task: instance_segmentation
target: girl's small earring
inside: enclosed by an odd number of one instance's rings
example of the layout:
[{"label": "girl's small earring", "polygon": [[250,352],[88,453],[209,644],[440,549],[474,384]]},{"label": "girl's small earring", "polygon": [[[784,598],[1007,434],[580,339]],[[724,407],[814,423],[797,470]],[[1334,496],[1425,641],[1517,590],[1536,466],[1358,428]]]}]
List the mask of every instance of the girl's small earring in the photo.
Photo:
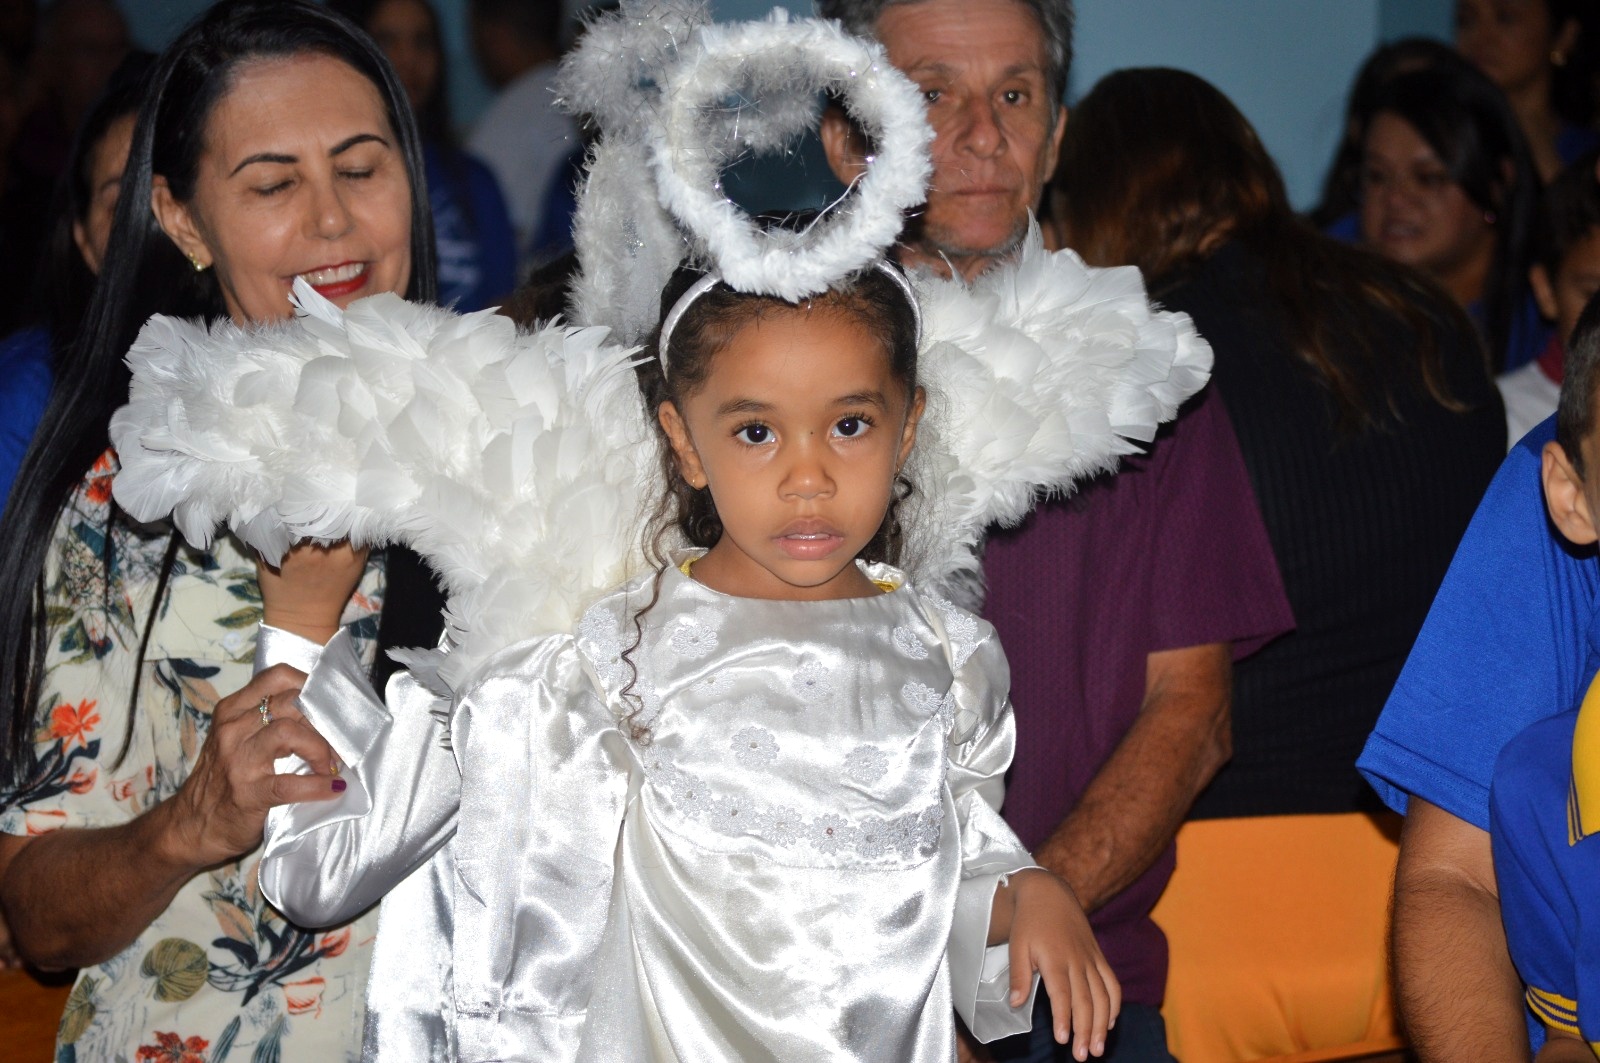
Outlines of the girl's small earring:
[{"label": "girl's small earring", "polygon": [[1483,215],[1484,220],[1486,224],[1493,226],[1497,220],[1497,216],[1495,212],[1491,210],[1486,210]]},{"label": "girl's small earring", "polygon": [[1558,68],[1564,67],[1567,61],[1567,57],[1565,53],[1558,49],[1554,49],[1550,54],[1550,61],[1552,66]]},{"label": "girl's small earring", "polygon": [[190,253],[187,257],[195,272],[200,273],[204,272],[210,265],[201,261],[196,254]]}]

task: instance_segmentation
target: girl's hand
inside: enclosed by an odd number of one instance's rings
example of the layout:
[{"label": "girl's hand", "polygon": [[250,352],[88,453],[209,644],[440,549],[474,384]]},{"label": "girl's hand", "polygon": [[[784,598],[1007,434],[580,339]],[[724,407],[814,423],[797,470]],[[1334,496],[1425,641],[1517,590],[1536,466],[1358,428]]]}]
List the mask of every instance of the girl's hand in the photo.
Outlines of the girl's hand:
[{"label": "girl's hand", "polygon": [[[283,664],[263,671],[239,691],[220,700],[213,710],[211,727],[191,772],[175,795],[162,805],[172,863],[198,870],[228,861],[254,849],[261,841],[268,809],[279,804],[336,797],[347,785],[336,777],[338,765],[333,750],[296,709],[296,698],[305,675]],[[290,753],[298,755],[316,771],[316,775],[277,774],[274,760]],[[269,722],[260,710],[264,698]]]},{"label": "girl's hand", "polygon": [[1120,1009],[1120,986],[1097,945],[1083,910],[1065,881],[1045,870],[1031,869],[1010,875],[1009,886],[997,892],[996,908],[1002,907],[1002,893],[1010,897],[1009,941],[1012,1007],[1020,1006],[1026,999],[1034,970],[1039,972],[1053,1009],[1055,1042],[1065,1045],[1071,1038],[1073,1057],[1081,1062],[1104,1053],[1106,1036]]},{"label": "girl's hand", "polygon": [[355,549],[347,541],[327,547],[303,541],[286,553],[279,568],[274,568],[257,558],[257,574],[264,605],[264,622],[320,644],[327,642],[338,630],[340,618],[363,573],[368,557],[367,548]]}]

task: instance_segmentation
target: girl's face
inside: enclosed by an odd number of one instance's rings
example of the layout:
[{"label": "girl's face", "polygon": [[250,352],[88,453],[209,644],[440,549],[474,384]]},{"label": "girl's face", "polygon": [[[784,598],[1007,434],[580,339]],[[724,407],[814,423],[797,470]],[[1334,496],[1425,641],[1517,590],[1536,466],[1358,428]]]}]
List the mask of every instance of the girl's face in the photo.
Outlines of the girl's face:
[{"label": "girl's face", "polygon": [[386,0],[373,10],[367,29],[392,64],[413,109],[419,110],[432,99],[439,81],[441,65],[440,47],[434,22],[428,9],[418,0]]},{"label": "girl's face", "polygon": [[405,291],[411,272],[411,187],[403,156],[377,87],[344,61],[318,53],[249,62],[240,68],[208,117],[192,199],[180,203],[157,174],[151,200],[161,226],[187,256],[214,269],[228,311],[236,322],[269,321],[290,315],[289,293],[295,277],[302,277],[341,308],[366,295]]},{"label": "girl's face", "polygon": [[1484,255],[1492,255],[1496,232],[1483,209],[1470,199],[1423,137],[1406,121],[1386,111],[1373,117],[1366,134],[1362,183],[1361,229],[1364,242],[1385,256],[1445,279]]},{"label": "girl's face", "polygon": [[687,483],[710,488],[725,534],[694,568],[695,578],[717,590],[737,596],[781,600],[818,600],[868,596],[879,592],[852,562],[878,531],[893,496],[895,477],[911,450],[924,401],[920,388],[913,397],[893,374],[883,345],[854,314],[825,305],[771,310],[741,329],[713,359],[706,383],[679,406],[664,402],[659,415]]}]

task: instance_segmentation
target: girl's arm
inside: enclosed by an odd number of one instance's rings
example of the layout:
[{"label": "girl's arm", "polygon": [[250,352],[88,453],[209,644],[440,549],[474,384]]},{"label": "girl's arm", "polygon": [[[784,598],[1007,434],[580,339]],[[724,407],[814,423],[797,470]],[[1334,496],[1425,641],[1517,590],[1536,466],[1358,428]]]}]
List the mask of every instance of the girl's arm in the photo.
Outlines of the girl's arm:
[{"label": "girl's arm", "polygon": [[1086,916],[1067,882],[1040,868],[1013,873],[1007,885],[997,890],[990,925],[990,945],[1009,943],[1011,1002],[1014,1007],[1027,999],[1032,973],[1038,971],[1052,1004],[1055,1040],[1062,1045],[1071,1040],[1075,1059],[1082,1060],[1103,1054],[1106,1036],[1120,1009],[1120,986],[1096,942]]},{"label": "girl's arm", "polygon": [[954,611],[941,617],[948,631],[956,670],[948,781],[962,838],[963,874],[951,936],[950,960],[956,1007],[973,1035],[981,1042],[1032,1028],[1032,1001],[1029,989],[1036,971],[1042,976],[1054,1007],[1059,1042],[1066,1043],[1068,1029],[1074,1031],[1074,1050],[1080,1060],[1103,1049],[1104,1034],[1114,1020],[1121,994],[1095,943],[1081,908],[1064,881],[1038,867],[998,812],[1004,796],[1004,775],[1011,761],[1016,733],[1008,699],[1009,669],[990,625]]},{"label": "girl's arm", "polygon": [[278,809],[268,818],[266,843],[260,867],[260,883],[266,898],[298,924],[315,927],[344,923],[372,905],[432,856],[455,830],[461,778],[447,744],[448,698],[431,692],[403,671],[390,680],[387,706],[372,689],[348,633],[341,631],[322,648],[288,633],[264,626],[258,644],[258,664],[276,660],[306,667],[309,672],[299,697],[300,711],[336,752],[347,789],[333,801]]}]

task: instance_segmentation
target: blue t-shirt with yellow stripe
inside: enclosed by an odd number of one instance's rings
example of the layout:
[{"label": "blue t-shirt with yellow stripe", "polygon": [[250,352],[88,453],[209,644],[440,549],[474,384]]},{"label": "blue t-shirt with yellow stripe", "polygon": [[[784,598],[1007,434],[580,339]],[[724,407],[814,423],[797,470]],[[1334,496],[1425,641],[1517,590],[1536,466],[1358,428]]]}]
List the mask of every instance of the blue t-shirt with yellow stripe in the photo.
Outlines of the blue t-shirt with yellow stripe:
[{"label": "blue t-shirt with yellow stripe", "polygon": [[1528,1008],[1544,1025],[1576,1034],[1593,1044],[1600,1044],[1600,838],[1593,835],[1600,830],[1600,696],[1593,686],[1583,708],[1544,720],[1525,729],[1504,748],[1496,764],[1490,798],[1490,827],[1501,908],[1511,956],[1525,985]]}]

